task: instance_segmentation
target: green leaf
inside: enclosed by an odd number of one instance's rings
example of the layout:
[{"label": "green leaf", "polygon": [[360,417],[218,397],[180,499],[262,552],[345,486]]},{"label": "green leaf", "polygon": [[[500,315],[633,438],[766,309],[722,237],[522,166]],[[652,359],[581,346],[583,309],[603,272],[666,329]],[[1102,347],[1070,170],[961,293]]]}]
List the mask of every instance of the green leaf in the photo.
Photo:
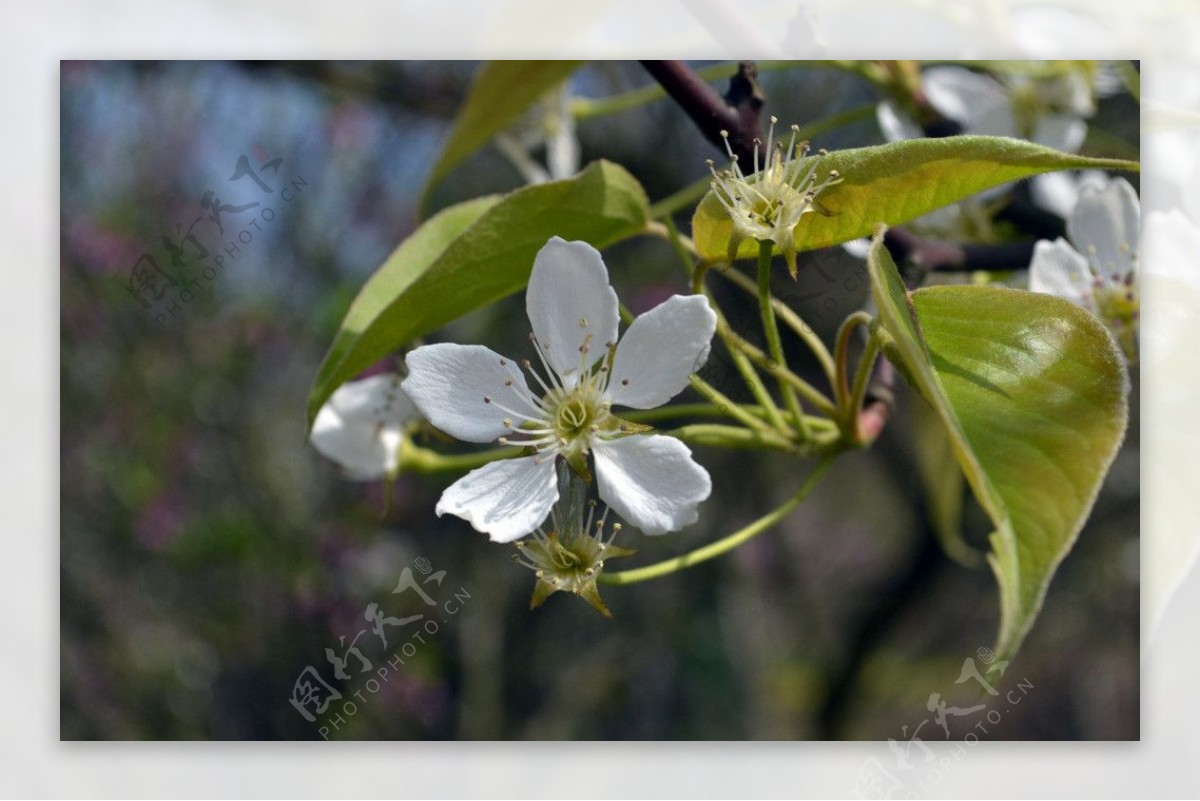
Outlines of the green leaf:
[{"label": "green leaf", "polygon": [[[817,200],[829,216],[814,212],[803,215],[795,230],[797,251],[823,248],[872,234],[877,224],[897,225],[1000,184],[1055,170],[1088,168],[1138,170],[1137,162],[1084,157],[1060,152],[1022,140],[1001,137],[957,136],[934,139],[916,139],[804,158],[801,175],[813,160],[818,160],[817,175],[822,177],[834,168],[840,172],[843,181],[824,190]],[[693,239],[699,255],[706,260],[725,261],[733,224],[717,196],[710,190],[697,207],[693,220]],[[738,251],[738,258],[754,258],[759,250],[756,241],[744,241]]]},{"label": "green leaf", "polygon": [[485,197],[452,207],[431,218],[399,246],[363,288],[348,311],[310,391],[307,413],[310,426],[318,410],[337,387],[385,355],[457,318],[522,288],[527,282],[536,253],[551,236],[583,240],[600,249],[642,231],[648,220],[648,200],[640,184],[622,167],[599,160],[571,179],[522,188],[501,198]]},{"label": "green leaf", "polygon": [[937,412],[974,494],[995,525],[988,560],[999,581],[1001,619],[996,648],[998,662],[1012,658],[1035,620],[1054,572],[1072,546],[1093,505],[1098,490],[1124,436],[1128,416],[1126,367],[1120,350],[1103,324],[1084,309],[1058,297],[993,286],[938,286],[907,293],[879,235],[872,245],[868,265],[880,321],[890,339],[885,350]]},{"label": "green leaf", "polygon": [[946,555],[966,567],[975,567],[982,564],[982,556],[977,550],[966,543],[962,536],[962,519],[965,485],[963,472],[956,459],[952,442],[935,410],[927,403],[918,401],[913,404],[913,447],[917,473],[926,496],[931,525]]},{"label": "green leaf", "polygon": [[453,124],[445,145],[422,192],[421,207],[425,207],[431,190],[455,167],[518,117],[555,85],[566,79],[583,61],[490,61],[482,65]]}]

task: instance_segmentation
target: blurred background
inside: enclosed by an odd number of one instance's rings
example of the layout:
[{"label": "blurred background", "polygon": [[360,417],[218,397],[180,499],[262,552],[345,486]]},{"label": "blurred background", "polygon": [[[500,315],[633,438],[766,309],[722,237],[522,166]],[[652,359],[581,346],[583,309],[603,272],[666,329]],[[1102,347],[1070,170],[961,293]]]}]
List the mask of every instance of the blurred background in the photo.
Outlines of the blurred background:
[{"label": "blurred background", "polygon": [[[999,615],[991,571],[962,568],[941,554],[913,464],[912,397],[900,387],[897,413],[874,449],[841,457],[815,495],[782,525],[726,556],[657,581],[603,590],[613,621],[561,593],[529,613],[532,575],[510,562],[513,551],[432,510],[450,476],[401,476],[387,508],[380,483],[353,483],[306,444],[304,402],[318,366],[357,290],[417,223],[420,192],[477,66],[467,62],[284,64],[63,62],[61,80],[61,739],[874,739],[943,738],[927,704],[932,693],[963,708],[982,702],[971,684],[957,684],[964,661],[992,643]],[[985,733],[973,728],[982,716],[949,720],[957,740],[969,729],[984,739],[1138,739],[1138,380],[1129,434],[1077,545],[1057,573],[1046,606],[1000,690],[1029,686]],[[623,113],[579,122],[583,161],[602,157],[624,164],[656,201],[702,177],[714,152],[675,105],[662,99]],[[695,448],[716,486],[696,526],[660,539],[626,535],[620,543],[640,549],[630,567],[676,555],[740,527],[788,497],[809,467],[793,458]],[[421,603],[390,592],[417,559],[446,572],[437,600],[463,596],[459,607],[372,691],[368,683],[411,635],[391,628],[386,649],[368,629],[339,681],[325,651],[345,656],[371,602],[395,617],[421,613]],[[803,125],[877,101],[872,86],[843,71],[811,68],[764,71],[765,112]],[[866,296],[864,282],[826,282],[822,275],[857,275],[862,263],[840,249],[811,255],[798,283],[776,287],[827,337]],[[617,293],[638,314],[684,286],[670,247],[638,238],[605,252]],[[455,323],[436,338],[481,343],[515,356],[527,343],[523,299],[519,294]],[[521,174],[491,145],[456,169],[432,194],[432,208],[522,185]],[[1137,104],[1118,94],[1101,101],[1082,152],[1105,156],[1138,144]],[[577,72],[571,90],[582,96],[608,96],[651,83],[636,64],[602,63]],[[145,308],[128,287],[133,267],[195,281],[186,304]],[[298,679],[311,667],[342,698],[310,721],[291,702]],[[872,113],[813,141],[830,149],[883,142]],[[225,260],[213,278],[172,267],[172,247],[185,259],[202,249]],[[704,376],[734,395],[738,386],[716,347]],[[982,546],[988,530],[985,516],[968,502],[967,540]],[[758,313],[722,296],[735,326]]]}]

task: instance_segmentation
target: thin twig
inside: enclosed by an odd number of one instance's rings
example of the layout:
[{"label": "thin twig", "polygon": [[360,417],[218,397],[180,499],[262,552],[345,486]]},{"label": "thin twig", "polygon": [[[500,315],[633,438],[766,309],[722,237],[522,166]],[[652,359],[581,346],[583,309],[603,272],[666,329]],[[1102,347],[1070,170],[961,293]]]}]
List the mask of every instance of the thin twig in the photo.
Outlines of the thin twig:
[{"label": "thin twig", "polygon": [[728,93],[723,97],[682,61],[641,61],[642,65],[694,122],[702,134],[715,146],[724,151],[725,142],[720,131],[728,131],[729,146],[744,164],[752,163],[755,141],[762,138],[759,117],[764,98],[757,80],[757,68],[753,62],[740,62],[737,73],[731,79]]}]

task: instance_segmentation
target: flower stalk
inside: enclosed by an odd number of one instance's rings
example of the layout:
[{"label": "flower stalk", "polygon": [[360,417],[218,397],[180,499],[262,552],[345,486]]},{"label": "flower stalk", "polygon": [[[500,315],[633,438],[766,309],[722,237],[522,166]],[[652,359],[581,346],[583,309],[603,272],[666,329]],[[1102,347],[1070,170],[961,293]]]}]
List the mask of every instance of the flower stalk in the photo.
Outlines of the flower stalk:
[{"label": "flower stalk", "polygon": [[[773,247],[769,240],[760,242],[758,262],[758,297],[761,318],[769,355],[777,370],[770,371],[776,374],[778,370],[787,368],[777,323],[775,317],[770,286],[772,253]],[[794,387],[778,374],[776,376],[785,405],[796,423],[796,431],[802,441],[810,441],[811,433],[807,427]]]},{"label": "flower stalk", "polygon": [[832,455],[827,455],[819,461],[800,488],[779,507],[743,528],[717,541],[684,555],[653,564],[645,567],[601,575],[599,579],[600,584],[624,585],[662,577],[679,571],[708,560],[732,550],[774,526],[782,520],[804,501],[818,484],[832,462]]}]

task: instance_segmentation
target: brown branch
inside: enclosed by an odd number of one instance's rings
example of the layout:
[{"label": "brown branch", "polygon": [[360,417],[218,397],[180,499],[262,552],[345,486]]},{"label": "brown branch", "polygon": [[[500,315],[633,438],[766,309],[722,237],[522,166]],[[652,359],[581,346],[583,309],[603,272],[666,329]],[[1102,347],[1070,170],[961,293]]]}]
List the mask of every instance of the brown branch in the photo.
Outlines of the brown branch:
[{"label": "brown branch", "polygon": [[757,69],[753,62],[740,62],[738,71],[731,79],[729,89],[723,97],[705,81],[700,78],[683,61],[641,61],[642,65],[688,115],[706,138],[724,153],[725,145],[721,131],[728,131],[730,147],[745,169],[751,169],[755,142],[762,138],[759,119],[764,97],[757,80]]}]

